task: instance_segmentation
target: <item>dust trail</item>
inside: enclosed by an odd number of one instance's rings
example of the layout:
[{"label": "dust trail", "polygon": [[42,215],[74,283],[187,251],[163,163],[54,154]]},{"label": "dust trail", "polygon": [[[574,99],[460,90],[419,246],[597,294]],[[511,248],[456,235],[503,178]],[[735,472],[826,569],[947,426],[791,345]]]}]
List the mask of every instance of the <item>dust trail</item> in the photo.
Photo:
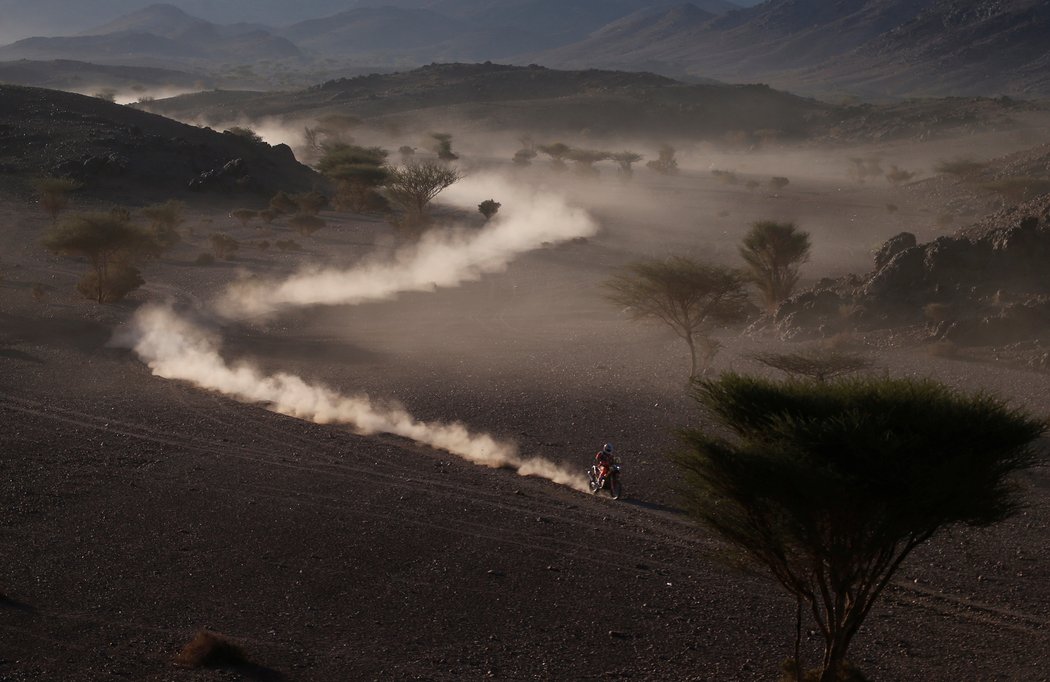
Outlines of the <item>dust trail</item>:
[{"label": "dust trail", "polygon": [[133,319],[127,341],[156,376],[190,382],[201,388],[216,391],[245,402],[262,403],[275,412],[322,424],[347,424],[363,435],[389,433],[446,451],[480,465],[513,469],[521,476],[537,476],[585,492],[589,490],[583,476],[547,459],[521,456],[515,444],[499,441],[487,434],[472,433],[461,423],[422,422],[412,417],[404,408],[394,404],[378,405],[364,395],[347,396],[323,385],[309,383],[297,376],[286,373],[267,375],[249,363],[227,364],[220,354],[219,338],[165,307],[150,305],[140,309]]},{"label": "dust trail", "polygon": [[233,319],[271,315],[287,308],[316,305],[350,305],[391,298],[402,292],[429,291],[442,287],[453,287],[505,269],[512,259],[548,244],[594,235],[598,226],[586,211],[569,206],[564,198],[554,193],[525,189],[506,179],[491,175],[477,178],[468,177],[450,188],[441,198],[461,207],[475,210],[479,201],[492,197],[504,205],[487,227],[434,230],[426,234],[419,243],[405,247],[391,256],[369,259],[348,269],[315,269],[305,270],[282,281],[244,281],[231,286],[215,304],[219,313]]}]

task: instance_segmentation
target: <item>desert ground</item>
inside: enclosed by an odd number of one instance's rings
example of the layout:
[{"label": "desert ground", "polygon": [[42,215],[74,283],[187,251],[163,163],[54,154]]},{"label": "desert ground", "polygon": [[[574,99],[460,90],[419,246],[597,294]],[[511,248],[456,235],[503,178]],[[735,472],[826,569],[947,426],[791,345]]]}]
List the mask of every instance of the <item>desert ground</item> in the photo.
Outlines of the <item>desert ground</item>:
[{"label": "desert ground", "polygon": [[[635,323],[602,297],[601,283],[636,257],[685,253],[732,264],[738,239],[754,219],[790,219],[813,234],[814,252],[802,282],[870,269],[872,249],[906,228],[924,241],[945,232],[926,190],[849,182],[840,161],[851,153],[795,151],[765,158],[686,158],[683,174],[668,179],[639,169],[634,180],[564,180],[530,170],[515,182],[562,195],[591,214],[600,229],[591,237],[534,249],[475,281],[353,305],[296,308],[270,317],[220,322],[205,311],[229,283],[246,275],[282,277],[308,264],[344,266],[392,249],[389,225],[381,218],[326,211],[327,225],[294,254],[259,250],[252,243],[288,237],[287,226],[239,227],[224,206],[193,205],[182,244],[143,270],[147,285],[119,304],[95,305],[73,289],[86,263],[47,253],[38,243],[50,220],[27,198],[4,198],[0,210],[5,249],[0,259],[0,534],[0,680],[180,680],[529,679],[768,680],[792,651],[794,605],[771,581],[726,567],[718,545],[679,511],[669,453],[676,447],[675,431],[708,420],[688,396],[685,345],[660,326]],[[1050,680],[1050,469],[1042,465],[1020,478],[1028,508],[992,531],[956,529],[940,535],[909,559],[857,638],[850,657],[872,680]],[[359,435],[347,425],[312,423],[178,381],[160,378],[122,340],[137,308],[170,303],[221,334],[224,358],[251,362],[266,374],[286,372],[350,395],[397,401],[419,420],[460,423],[581,472],[604,441],[616,443],[628,496],[617,502],[503,468],[484,467],[395,435]],[[918,347],[874,334],[845,340],[890,376],[932,376],[960,389],[992,391],[1038,415],[1050,414],[1048,375],[999,364],[935,357]],[[202,627],[223,633],[242,644],[252,665],[218,670],[181,670],[172,656]],[[767,372],[749,354],[798,346],[727,329],[713,371]],[[243,242],[236,260],[195,265],[211,231],[222,229]],[[709,173],[714,166],[763,181],[757,190],[721,183]],[[478,216],[439,201],[438,215],[479,229]],[[921,151],[904,144],[879,152],[915,168]],[[792,178],[789,187],[775,193],[766,184],[772,173]],[[810,661],[817,655],[820,635],[810,630],[804,639]],[[927,156],[946,156],[952,145],[940,142]],[[1003,136],[981,142],[1012,152]]]}]

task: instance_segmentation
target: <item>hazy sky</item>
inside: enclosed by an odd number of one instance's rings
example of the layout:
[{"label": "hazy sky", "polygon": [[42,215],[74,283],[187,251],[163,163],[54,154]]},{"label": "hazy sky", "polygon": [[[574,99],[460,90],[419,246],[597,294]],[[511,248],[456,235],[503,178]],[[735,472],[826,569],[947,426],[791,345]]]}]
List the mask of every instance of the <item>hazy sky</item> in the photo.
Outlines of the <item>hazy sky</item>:
[{"label": "hazy sky", "polygon": [[[109,21],[121,15],[156,3],[149,0],[0,0],[0,44],[31,36],[74,34]],[[283,0],[167,0],[191,14],[214,22],[227,23],[242,21],[281,24],[289,24],[299,20],[327,16],[357,6],[374,6],[391,5],[441,7],[443,0],[298,0],[293,3]],[[736,4],[746,6],[757,4],[765,0],[729,0]],[[464,0],[444,0],[450,5],[467,4]],[[651,0],[652,4],[667,4],[667,0]],[[638,4],[647,4],[647,0],[638,0]]]}]

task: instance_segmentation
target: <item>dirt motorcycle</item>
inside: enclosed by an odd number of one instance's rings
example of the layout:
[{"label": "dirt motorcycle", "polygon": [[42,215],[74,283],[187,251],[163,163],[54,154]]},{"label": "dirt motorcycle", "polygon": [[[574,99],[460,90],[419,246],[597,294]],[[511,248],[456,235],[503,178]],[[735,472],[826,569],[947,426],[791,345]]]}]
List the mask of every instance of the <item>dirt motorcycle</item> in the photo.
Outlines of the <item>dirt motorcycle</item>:
[{"label": "dirt motorcycle", "polygon": [[623,488],[620,479],[621,466],[617,465],[613,465],[603,480],[599,475],[600,468],[596,465],[592,465],[587,473],[592,494],[596,494],[603,489],[608,491],[609,495],[615,500],[620,499],[623,494]]}]

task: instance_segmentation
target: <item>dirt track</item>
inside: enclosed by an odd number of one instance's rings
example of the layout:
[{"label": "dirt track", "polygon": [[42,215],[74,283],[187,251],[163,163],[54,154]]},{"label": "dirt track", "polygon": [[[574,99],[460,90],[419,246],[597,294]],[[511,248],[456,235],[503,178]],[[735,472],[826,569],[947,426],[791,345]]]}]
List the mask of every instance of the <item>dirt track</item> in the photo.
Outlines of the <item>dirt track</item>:
[{"label": "dirt track", "polygon": [[[715,546],[674,511],[673,473],[663,457],[674,429],[699,419],[682,393],[682,349],[658,329],[630,326],[588,291],[611,256],[600,240],[526,256],[507,273],[455,290],[412,295],[374,306],[303,313],[230,332],[228,352],[352,391],[400,399],[418,418],[460,421],[521,443],[523,451],[583,465],[606,438],[620,445],[630,500],[618,504],[506,471],[482,468],[393,437],[359,437],[340,427],[312,425],[155,377],[128,351],[107,346],[113,330],[145,299],[206,297],[233,274],[231,266],[192,267],[189,247],[146,272],[151,285],[127,305],[96,308],[71,292],[80,264],[43,255],[32,238],[44,221],[6,207],[7,231],[23,248],[0,286],[0,527],[7,550],[0,557],[0,680],[143,679],[564,679],[601,678],[731,680],[774,679],[777,664],[790,654],[793,605],[766,581],[734,573],[717,562]],[[945,534],[912,558],[857,640],[852,659],[874,679],[1048,679],[1050,631],[1050,476],[1044,467],[1025,477],[1032,505],[1026,514],[991,532]],[[1050,407],[1046,376],[885,351],[875,356],[893,374],[934,374],[956,385],[992,388],[1045,413]],[[195,673],[172,668],[170,656],[202,626],[240,639],[257,669]],[[369,225],[321,232],[318,251],[368,242]],[[718,366],[752,369],[743,355],[753,343],[731,338]],[[286,268],[288,256],[244,254],[258,268]],[[29,287],[37,280],[51,285],[45,302],[33,301]]]}]

